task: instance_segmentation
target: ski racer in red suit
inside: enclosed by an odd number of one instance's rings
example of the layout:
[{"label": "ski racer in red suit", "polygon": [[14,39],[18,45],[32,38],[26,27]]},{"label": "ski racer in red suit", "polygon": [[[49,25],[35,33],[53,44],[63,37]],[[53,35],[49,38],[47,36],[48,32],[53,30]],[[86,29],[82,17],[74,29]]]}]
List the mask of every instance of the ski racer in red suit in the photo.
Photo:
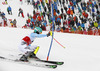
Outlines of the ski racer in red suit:
[{"label": "ski racer in red suit", "polygon": [[42,34],[42,29],[39,27],[35,27],[34,32],[29,35],[24,37],[21,41],[20,45],[18,46],[20,51],[24,52],[24,56],[23,54],[22,57],[19,59],[22,61],[26,61],[27,63],[28,59],[26,58],[31,57],[35,57],[37,52],[38,52],[39,48],[40,47],[36,45],[32,46],[31,47],[32,41],[33,43],[35,39],[38,38],[47,37],[53,34],[52,33],[51,31],[47,34]]}]

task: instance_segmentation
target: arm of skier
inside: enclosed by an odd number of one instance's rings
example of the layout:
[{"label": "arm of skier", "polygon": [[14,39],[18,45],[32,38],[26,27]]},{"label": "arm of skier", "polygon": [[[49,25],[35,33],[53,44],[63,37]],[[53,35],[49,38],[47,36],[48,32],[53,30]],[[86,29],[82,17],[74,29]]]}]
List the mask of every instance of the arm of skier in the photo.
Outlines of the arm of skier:
[{"label": "arm of skier", "polygon": [[43,37],[47,37],[47,35],[45,34],[41,34],[31,33],[31,37],[36,37],[40,38]]},{"label": "arm of skier", "polygon": [[35,36],[39,38],[43,37],[47,37],[47,35],[45,34],[36,34]]},{"label": "arm of skier", "polygon": [[36,34],[32,33],[31,36],[32,37],[39,37],[37,38],[45,37],[52,36],[52,32],[51,31],[47,34]]}]

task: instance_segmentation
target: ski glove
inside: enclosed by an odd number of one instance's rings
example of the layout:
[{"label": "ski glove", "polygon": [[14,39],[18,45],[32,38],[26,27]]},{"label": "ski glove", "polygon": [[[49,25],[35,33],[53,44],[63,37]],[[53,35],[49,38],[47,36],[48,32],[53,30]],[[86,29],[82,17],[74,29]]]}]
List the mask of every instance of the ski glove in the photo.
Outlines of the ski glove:
[{"label": "ski glove", "polygon": [[47,35],[47,37],[50,36],[52,36],[52,31],[50,31]]}]

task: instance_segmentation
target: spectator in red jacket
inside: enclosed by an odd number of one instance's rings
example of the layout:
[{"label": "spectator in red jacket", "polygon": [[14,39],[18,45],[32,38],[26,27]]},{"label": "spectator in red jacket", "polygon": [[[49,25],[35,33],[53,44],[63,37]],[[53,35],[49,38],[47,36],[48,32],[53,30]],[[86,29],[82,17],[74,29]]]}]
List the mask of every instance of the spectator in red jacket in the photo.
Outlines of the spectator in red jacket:
[{"label": "spectator in red jacket", "polygon": [[41,20],[41,18],[40,13],[37,18],[40,22]]}]

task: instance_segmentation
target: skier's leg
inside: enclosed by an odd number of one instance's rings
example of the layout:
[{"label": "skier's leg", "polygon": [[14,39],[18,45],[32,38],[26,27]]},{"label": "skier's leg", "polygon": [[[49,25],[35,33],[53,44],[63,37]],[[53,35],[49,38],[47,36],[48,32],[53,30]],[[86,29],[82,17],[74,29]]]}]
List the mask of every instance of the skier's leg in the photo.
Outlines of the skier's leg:
[{"label": "skier's leg", "polygon": [[28,59],[26,59],[30,56],[33,51],[29,51],[23,55],[20,59],[22,61],[26,61],[27,63]]},{"label": "skier's leg", "polygon": [[27,62],[28,61],[26,56],[24,55],[23,54],[19,60]]},{"label": "skier's leg", "polygon": [[39,49],[39,46],[31,46],[30,49],[33,50],[33,51],[30,56],[31,57],[36,57],[36,55]]},{"label": "skier's leg", "polygon": [[40,47],[38,46],[37,46],[34,52],[35,56],[36,55]]},{"label": "skier's leg", "polygon": [[20,46],[19,44],[19,50],[23,52],[24,52],[24,53],[20,59],[22,61],[26,61],[27,62],[28,61],[27,57],[28,58],[33,51],[34,50],[30,50],[30,47],[25,44],[21,44],[24,42],[21,42]]}]

